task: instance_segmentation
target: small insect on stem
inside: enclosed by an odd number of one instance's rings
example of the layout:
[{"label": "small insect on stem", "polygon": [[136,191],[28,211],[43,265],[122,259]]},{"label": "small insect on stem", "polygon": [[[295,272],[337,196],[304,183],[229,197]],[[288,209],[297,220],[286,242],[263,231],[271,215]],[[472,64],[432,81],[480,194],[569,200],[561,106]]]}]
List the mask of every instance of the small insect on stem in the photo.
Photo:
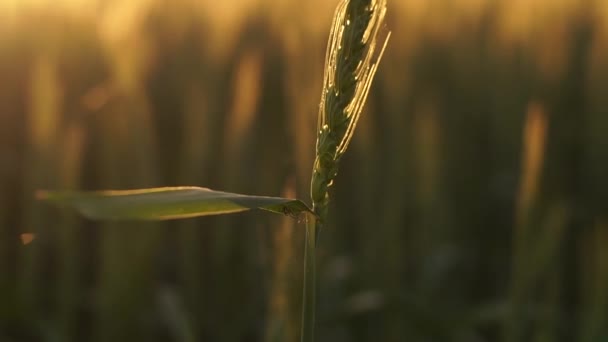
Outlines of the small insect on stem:
[{"label": "small insect on stem", "polygon": [[292,209],[286,206],[285,205],[282,209],[282,213],[287,216],[289,216],[293,218],[297,218],[298,216],[298,214]]}]

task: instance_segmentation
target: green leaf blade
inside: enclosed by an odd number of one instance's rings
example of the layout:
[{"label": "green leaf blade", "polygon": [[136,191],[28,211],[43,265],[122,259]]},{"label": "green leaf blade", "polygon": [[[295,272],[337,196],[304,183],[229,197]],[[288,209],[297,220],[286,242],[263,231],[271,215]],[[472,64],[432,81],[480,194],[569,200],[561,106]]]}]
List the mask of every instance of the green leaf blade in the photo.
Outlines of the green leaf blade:
[{"label": "green leaf blade", "polygon": [[276,197],[258,196],[252,196],[213,190],[199,187],[163,187],[146,189],[128,190],[113,190],[82,192],[61,191],[55,192],[42,191],[38,193],[37,197],[66,207],[73,208],[87,218],[97,220],[144,220],[153,221],[189,218],[202,216],[228,214],[257,209],[294,216],[303,213],[313,213],[301,200]]}]

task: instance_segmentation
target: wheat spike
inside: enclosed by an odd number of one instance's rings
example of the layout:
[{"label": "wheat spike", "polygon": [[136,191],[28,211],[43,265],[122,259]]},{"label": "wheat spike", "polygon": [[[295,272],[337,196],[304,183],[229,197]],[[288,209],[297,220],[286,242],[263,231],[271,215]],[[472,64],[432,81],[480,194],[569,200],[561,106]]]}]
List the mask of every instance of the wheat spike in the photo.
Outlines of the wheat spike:
[{"label": "wheat spike", "polygon": [[370,89],[371,84],[391,32],[382,35],[382,31],[386,10],[386,0],[341,0],[336,10],[328,42],[325,63],[324,81],[318,117],[316,153],[311,183],[311,196],[314,210],[322,224],[326,216],[329,199],[328,190],[337,174],[339,160],[348,147]]}]

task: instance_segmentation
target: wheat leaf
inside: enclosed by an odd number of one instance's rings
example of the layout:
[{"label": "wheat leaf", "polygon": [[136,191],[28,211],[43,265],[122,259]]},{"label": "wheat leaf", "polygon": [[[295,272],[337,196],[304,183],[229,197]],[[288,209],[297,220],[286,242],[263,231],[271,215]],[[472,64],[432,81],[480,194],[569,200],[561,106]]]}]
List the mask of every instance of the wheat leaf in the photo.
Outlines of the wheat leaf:
[{"label": "wheat leaf", "polygon": [[164,187],[147,189],[127,190],[112,190],[83,192],[61,191],[40,191],[37,195],[39,199],[50,201],[59,205],[75,209],[85,217],[97,220],[163,220],[187,218],[202,216],[227,214],[257,209],[294,216],[303,213],[312,213],[308,206],[299,200],[275,197],[257,196],[252,196],[219,191],[198,187]]}]

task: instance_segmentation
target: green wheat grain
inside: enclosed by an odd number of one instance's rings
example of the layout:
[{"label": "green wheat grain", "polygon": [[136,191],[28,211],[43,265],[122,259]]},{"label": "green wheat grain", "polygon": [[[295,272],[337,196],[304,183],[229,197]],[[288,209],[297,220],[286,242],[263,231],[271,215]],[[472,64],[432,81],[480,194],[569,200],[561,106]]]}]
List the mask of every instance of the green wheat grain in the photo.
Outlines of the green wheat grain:
[{"label": "green wheat grain", "polygon": [[313,204],[313,209],[319,218],[319,225],[326,219],[329,197],[328,190],[337,174],[339,160],[346,150],[352,137],[371,86],[372,81],[385,48],[390,34],[381,35],[386,11],[386,0],[342,0],[336,10],[329,37],[326,55],[323,87],[318,117],[316,153],[311,182],[311,197]]}]

